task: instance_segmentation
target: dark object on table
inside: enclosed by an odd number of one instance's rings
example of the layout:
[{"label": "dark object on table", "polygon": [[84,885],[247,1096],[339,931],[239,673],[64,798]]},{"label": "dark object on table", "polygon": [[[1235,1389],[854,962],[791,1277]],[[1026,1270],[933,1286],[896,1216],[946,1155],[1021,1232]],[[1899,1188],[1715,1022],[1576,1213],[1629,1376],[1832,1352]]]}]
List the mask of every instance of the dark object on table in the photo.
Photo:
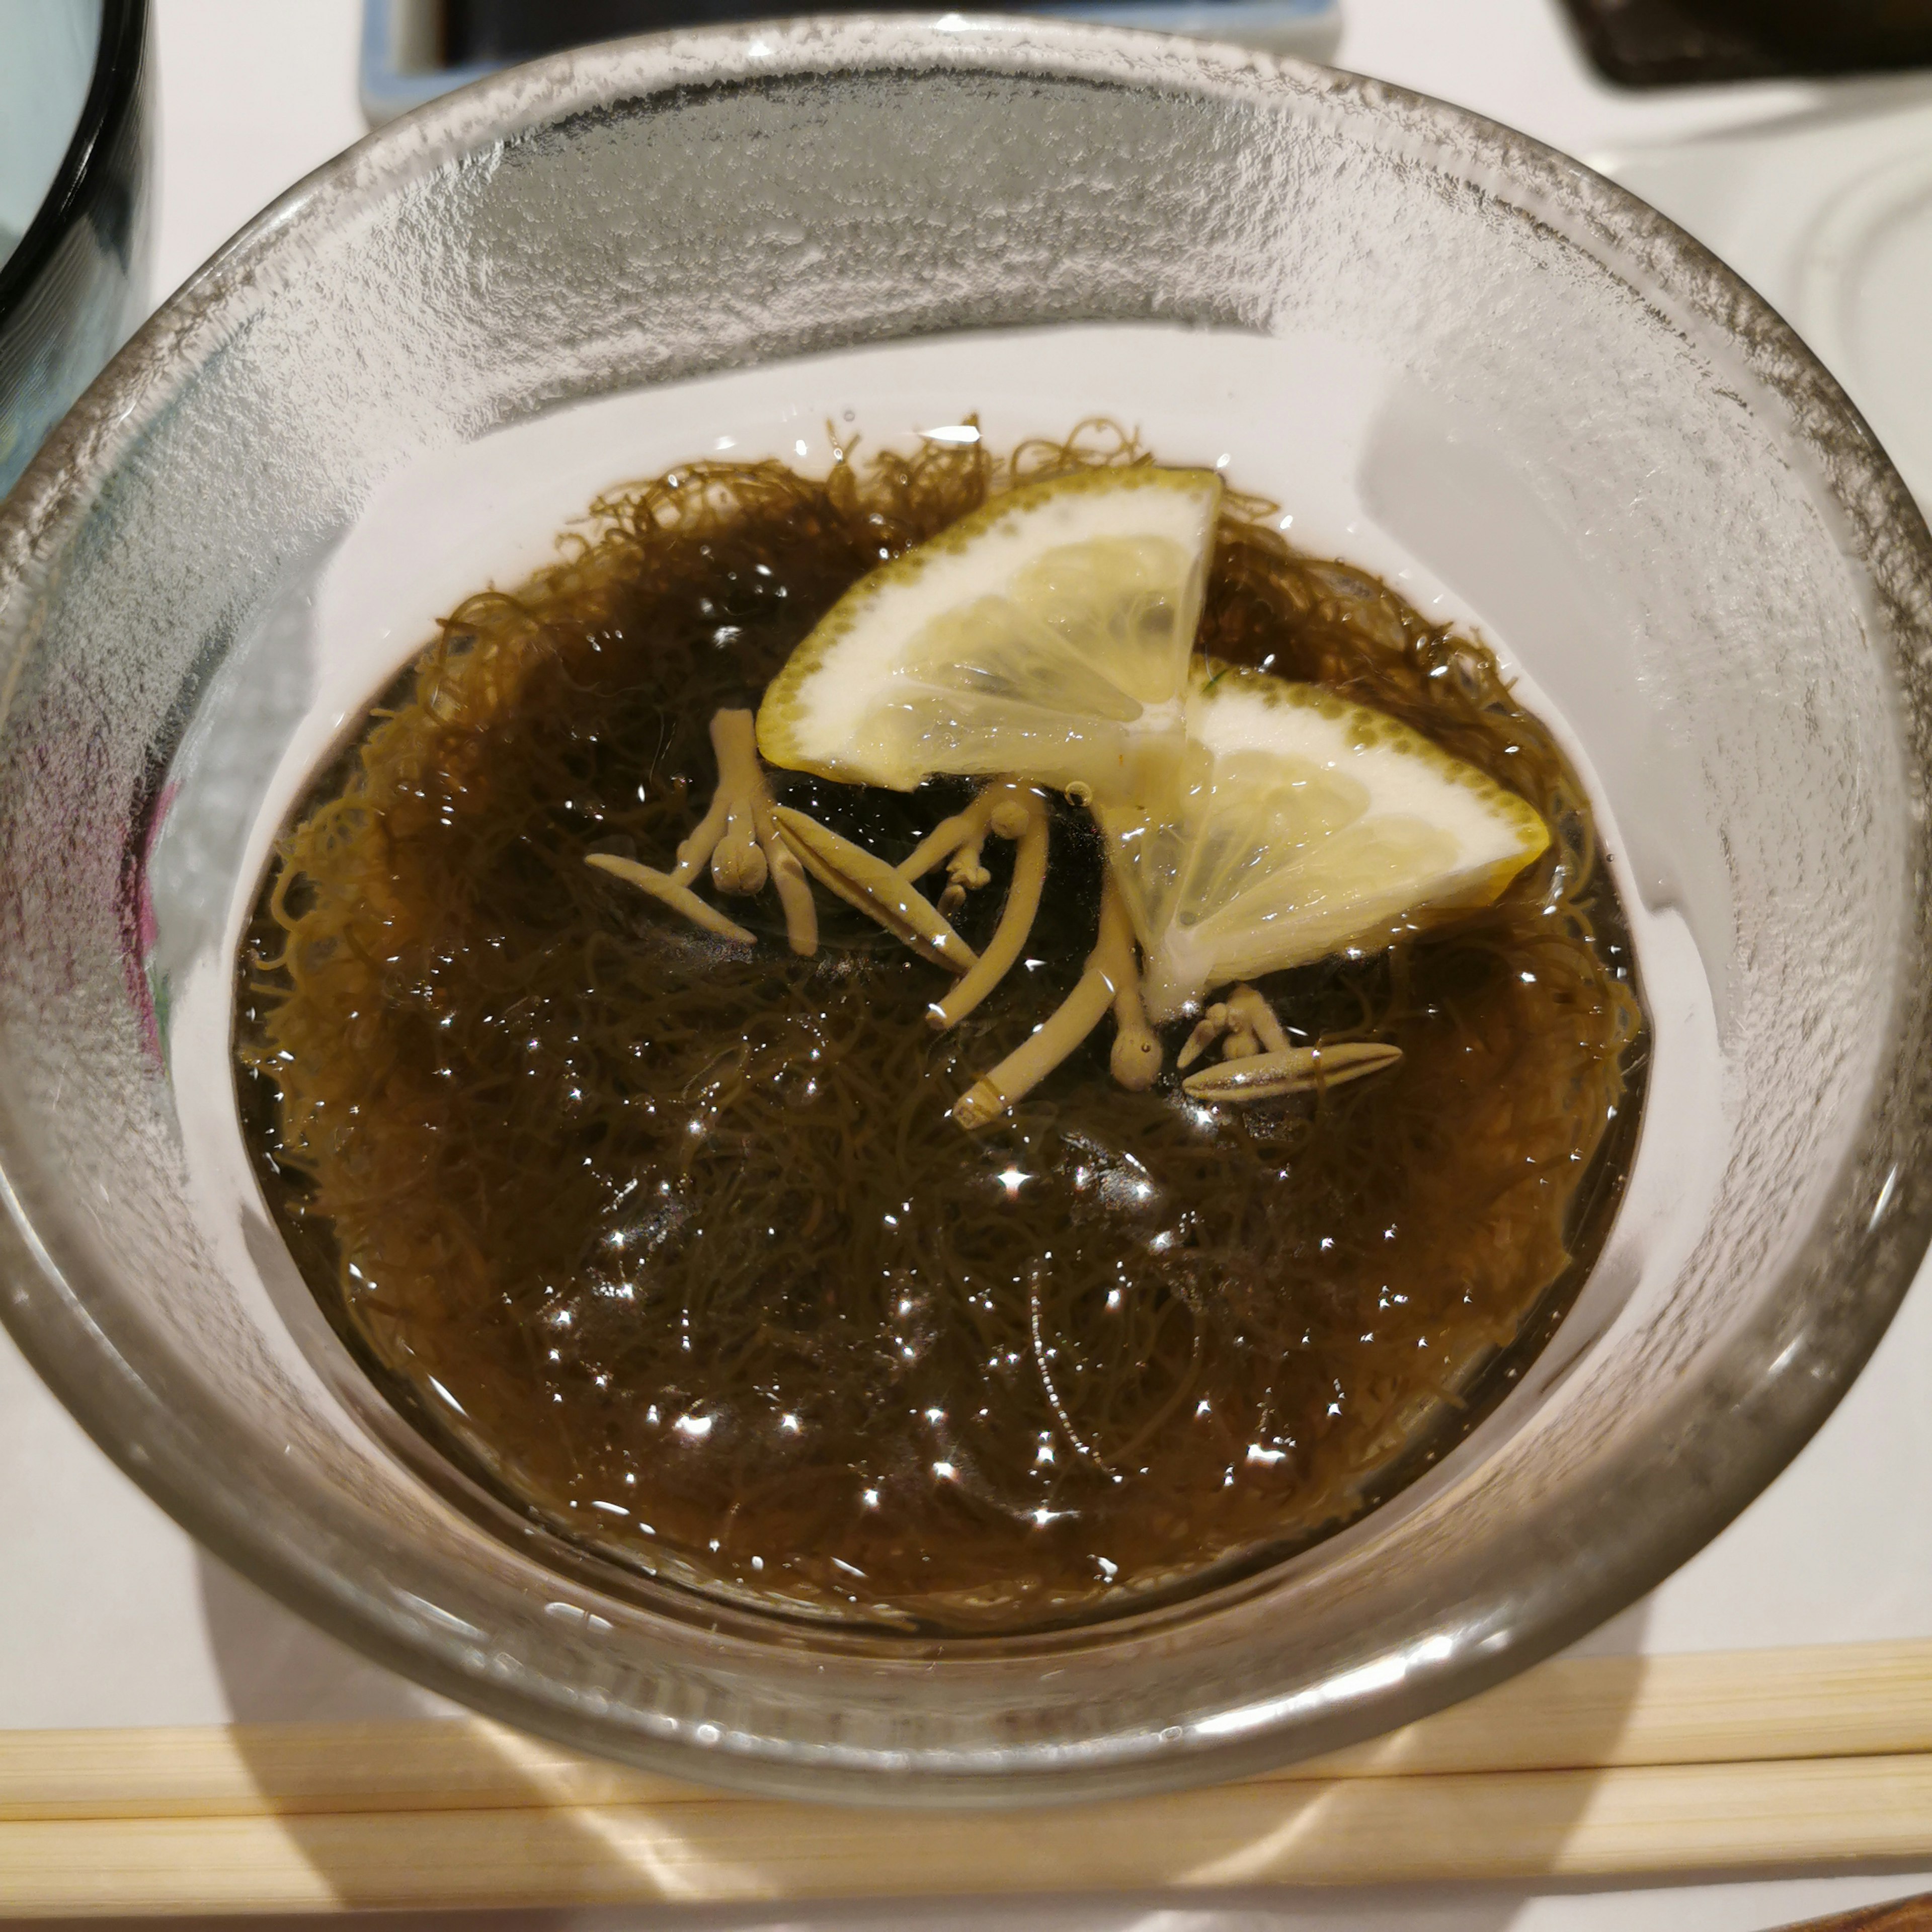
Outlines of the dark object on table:
[{"label": "dark object on table", "polygon": [[1564,0],[1590,56],[1607,76],[1628,86],[1643,87],[1774,76],[1875,72],[1932,64],[1932,0]]},{"label": "dark object on table", "polygon": [[9,489],[42,442],[146,312],[149,160],[146,0],[104,0],[98,53],[80,122],[49,192],[16,247],[0,263],[0,496]]},{"label": "dark object on table", "polygon": [[1783,1928],[1783,1932],[1932,1932],[1932,1894],[1922,1894],[1886,1904],[1804,1922]]},{"label": "dark object on table", "polygon": [[[527,59],[556,50],[658,28],[764,20],[791,13],[830,14],[888,11],[912,4],[910,0],[440,0],[441,64],[452,69],[492,67]],[[1184,11],[1210,13],[1218,6],[1226,17],[1227,31],[1238,38],[1252,30],[1258,20],[1277,15],[1292,26],[1304,18],[1317,28],[1334,10],[1329,0],[1291,0],[1271,8],[1229,4],[1228,0],[1207,0],[1190,9],[1166,7],[1164,17],[1145,21],[1150,26],[1186,32],[1190,25],[1178,16]],[[1107,10],[1091,4],[1048,4],[1046,0],[1020,0],[1020,4],[1000,10],[1048,11],[1091,18]],[[1294,44],[1284,50],[1307,52],[1317,50]]]},{"label": "dark object on table", "polygon": [[[445,0],[442,7],[443,64],[453,68],[511,63],[562,47],[619,37],[656,26],[767,17],[774,10],[768,0],[685,0],[676,7],[654,8],[634,0]],[[855,10],[834,5],[821,10]]]},{"label": "dark object on table", "polygon": [[[478,80],[503,66],[569,47],[646,32],[775,19],[792,14],[906,10],[916,0],[364,0],[359,93],[370,124],[377,127],[451,89]],[[1002,9],[1231,41],[1274,54],[1324,62],[1332,58],[1341,34],[1339,0],[1002,0]]]}]

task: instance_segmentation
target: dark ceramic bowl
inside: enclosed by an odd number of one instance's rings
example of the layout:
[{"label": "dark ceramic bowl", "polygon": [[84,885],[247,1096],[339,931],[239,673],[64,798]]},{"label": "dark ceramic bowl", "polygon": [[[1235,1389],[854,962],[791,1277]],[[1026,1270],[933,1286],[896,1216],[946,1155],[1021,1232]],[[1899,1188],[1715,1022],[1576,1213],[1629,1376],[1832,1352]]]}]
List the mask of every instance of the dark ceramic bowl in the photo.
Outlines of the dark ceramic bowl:
[{"label": "dark ceramic bowl", "polygon": [[146,0],[102,0],[98,52],[80,118],[48,193],[11,250],[0,260],[0,496],[4,496],[46,436],[146,311],[148,249],[148,182],[151,168],[151,112]]}]

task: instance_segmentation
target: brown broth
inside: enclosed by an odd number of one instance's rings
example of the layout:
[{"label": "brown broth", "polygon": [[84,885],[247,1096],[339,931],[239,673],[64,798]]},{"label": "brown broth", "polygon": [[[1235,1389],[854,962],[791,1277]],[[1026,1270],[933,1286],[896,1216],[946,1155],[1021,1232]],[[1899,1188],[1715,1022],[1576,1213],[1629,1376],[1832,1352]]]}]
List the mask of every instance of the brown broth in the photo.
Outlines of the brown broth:
[{"label": "brown broth", "polygon": [[[693,465],[598,505],[592,532],[520,591],[468,601],[318,782],[284,836],[240,962],[236,1046],[244,1121],[266,1196],[313,1290],[360,1360],[416,1426],[494,1495],[573,1542],[667,1580],[797,1612],[945,1633],[1016,1630],[1108,1614],[1275,1560],[1349,1521],[1437,1456],[1491,1406],[1566,1306],[1606,1232],[1635,1140],[1644,1032],[1625,928],[1580,787],[1545,728],[1516,705],[1480,643],[1430,622],[1373,578],[1291,550],[1250,501],[1232,499],[1220,533],[1200,647],[1386,710],[1532,800],[1556,836],[1502,901],[1368,959],[1336,959],[1261,982],[1298,1037],[1388,1039],[1405,1053],[1395,1070],[1313,1099],[1210,1111],[1180,1093],[1171,1027],[1161,1083],[1136,1095],[1110,1082],[1102,1030],[1004,1122],[969,1136],[949,1107],[1064,997],[1092,944],[1101,856],[1083,814],[1056,806],[1048,892],[1022,970],[950,1034],[924,1023],[939,974],[821,892],[819,957],[792,957],[771,894],[726,903],[760,938],[751,953],[702,934],[583,860],[612,849],[664,866],[714,783],[707,722],[721,706],[752,706],[792,648],[850,583],[1013,481],[1081,462],[1146,460],[1129,440],[1089,425],[1072,442],[841,462],[826,481],[766,465]],[[905,796],[772,773],[778,795],[895,860],[967,793],[939,782]],[[1011,848],[993,843],[994,877],[956,921],[976,946],[998,916]]]}]

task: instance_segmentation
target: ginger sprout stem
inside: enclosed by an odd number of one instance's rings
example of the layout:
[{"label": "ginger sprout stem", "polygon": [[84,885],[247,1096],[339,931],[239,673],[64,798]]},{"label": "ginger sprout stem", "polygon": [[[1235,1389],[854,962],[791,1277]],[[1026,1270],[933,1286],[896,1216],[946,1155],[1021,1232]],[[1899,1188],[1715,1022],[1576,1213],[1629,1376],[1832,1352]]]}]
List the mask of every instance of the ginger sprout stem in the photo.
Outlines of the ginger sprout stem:
[{"label": "ginger sprout stem", "polygon": [[1116,990],[1113,1005],[1117,1032],[1110,1055],[1110,1069],[1118,1084],[1130,1091],[1144,1091],[1153,1085],[1161,1070],[1163,1049],[1148,1021],[1138,970],[1130,972]]},{"label": "ginger sprout stem", "polygon": [[[1280,1054],[1292,1051],[1292,1042],[1270,1005],[1256,988],[1245,983],[1237,986],[1227,996],[1227,1010],[1231,1019],[1237,1022],[1241,1031],[1256,1039],[1256,1047],[1250,1051]],[[1238,1057],[1224,1048],[1224,1059]]]},{"label": "ginger sprout stem", "polygon": [[990,876],[980,862],[980,849],[989,827],[995,787],[983,788],[961,812],[951,815],[932,829],[896,869],[909,883],[922,878],[944,859],[949,860],[948,872],[955,883],[973,890],[987,883]]},{"label": "ginger sprout stem", "polygon": [[780,836],[775,822],[773,806],[768,793],[758,800],[754,813],[757,838],[766,857],[771,878],[785,920],[788,942],[794,952],[802,958],[814,956],[818,946],[818,926],[815,903],[807,877],[798,859]]},{"label": "ginger sprout stem", "polygon": [[702,928],[724,938],[747,944],[754,943],[755,935],[700,898],[676,877],[612,854],[586,854],[586,863],[634,885]]},{"label": "ginger sprout stem", "polygon": [[726,830],[730,815],[730,802],[722,784],[715,791],[706,813],[694,830],[676,848],[676,866],[669,877],[679,885],[688,886],[694,881]]},{"label": "ginger sprout stem", "polygon": [[719,779],[710,806],[696,829],[677,846],[675,869],[668,873],[611,854],[587,854],[587,862],[633,884],[705,929],[742,943],[752,943],[755,935],[707,904],[690,890],[708,860],[714,885],[720,892],[747,896],[774,884],[784,912],[789,945],[801,957],[815,955],[818,941],[815,906],[798,861],[780,841],[772,819],[773,802],[756,749],[753,713],[728,708],[716,712],[710,726]]},{"label": "ginger sprout stem", "polygon": [[1337,1086],[1393,1066],[1403,1058],[1400,1048],[1381,1042],[1351,1042],[1321,1047],[1294,1048],[1229,1060],[1188,1076],[1182,1084],[1192,1097],[1210,1102],[1247,1103]]},{"label": "ginger sprout stem", "polygon": [[994,933],[978,962],[944,999],[928,1007],[927,1021],[935,1030],[944,1030],[959,1022],[989,996],[1016,962],[1030,933],[1036,915],[1047,868],[1049,814],[1044,798],[1035,790],[1009,782],[983,790],[974,803],[987,801],[988,828],[1003,838],[1018,840],[1014,868],[1009,892]]},{"label": "ginger sprout stem", "polygon": [[1114,1005],[1123,987],[1134,981],[1137,974],[1132,923],[1110,868],[1103,874],[1098,935],[1082,977],[1057,1010],[1016,1050],[976,1084],[954,1106],[953,1117],[969,1130],[988,1125],[1059,1066],[1084,1041]]},{"label": "ginger sprout stem", "polygon": [[1266,1054],[1286,1053],[1292,1050],[1289,1038],[1267,1000],[1252,986],[1244,983],[1234,987],[1225,1000],[1212,1004],[1190,1034],[1178,1058],[1178,1066],[1184,1070],[1219,1038],[1224,1060],[1249,1059]]},{"label": "ginger sprout stem", "polygon": [[1178,1068],[1184,1070],[1189,1067],[1204,1052],[1227,1031],[1228,1022],[1226,1002],[1216,1002],[1208,1007],[1182,1046],[1177,1060]]},{"label": "ginger sprout stem", "polygon": [[813,877],[846,902],[872,918],[914,951],[959,974],[970,973],[978,957],[928,900],[899,872],[870,852],[793,808],[772,807],[773,819],[780,838]]},{"label": "ginger sprout stem", "polygon": [[[756,821],[758,804],[770,799],[756,750],[753,713],[746,710],[719,710],[711,721],[710,734],[718,769],[718,786],[705,824],[708,827],[721,800],[725,806],[725,824],[709,854],[713,884],[722,892],[748,896],[762,890],[766,881],[770,863],[757,838]],[[680,865],[702,861],[687,852],[688,843],[680,848]]]}]

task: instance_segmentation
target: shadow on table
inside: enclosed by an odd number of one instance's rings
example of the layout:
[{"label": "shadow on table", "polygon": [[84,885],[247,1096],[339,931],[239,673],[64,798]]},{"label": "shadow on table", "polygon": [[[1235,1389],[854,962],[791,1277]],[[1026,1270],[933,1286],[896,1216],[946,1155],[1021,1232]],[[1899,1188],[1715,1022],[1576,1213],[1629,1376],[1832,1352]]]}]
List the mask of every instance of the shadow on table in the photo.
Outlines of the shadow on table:
[{"label": "shadow on table", "polygon": [[457,1707],[364,1658],[286,1609],[203,1551],[197,1552],[202,1614],[209,1648],[232,1718],[237,1724],[401,1720],[452,1714]]},{"label": "shadow on table", "polygon": [[[598,1811],[563,1809],[538,1767],[476,1729],[452,1735],[452,1766],[466,1790],[491,1794],[433,1819],[351,1816],[290,1804],[278,1817],[281,1832],[340,1906],[372,1910],[413,1898],[465,1900],[470,1912],[382,1910],[380,1922],[421,1932],[475,1923],[474,1908],[507,1900],[487,1916],[490,1932],[633,1927],[654,1932],[865,1932],[916,1923],[920,1932],[1262,1932],[1275,1928],[1355,1932],[1396,1926],[1418,1932],[1506,1932],[1528,1892],[1576,1888],[1530,1881],[1517,1888],[1352,1886],[1322,1892],[1255,1882],[1316,1856],[1331,1832],[1360,1844],[1348,1782],[1246,1784],[1196,1796],[1182,1816],[1163,1798],[1019,1814],[969,1826],[927,1814],[713,1800],[697,1790]],[[455,1707],[353,1654],[204,1556],[201,1586],[208,1638],[233,1718],[239,1726],[402,1721],[453,1714]],[[722,1886],[754,1900],[783,1900],[817,1860],[827,1874],[870,1871],[875,1888],[902,1897],[860,1903],[692,1904],[692,1894]],[[1107,1898],[1054,1894],[1055,1860],[1064,1851],[1086,1869],[1116,1868],[1123,1889]],[[279,1788],[271,1732],[239,1733],[263,1787]],[[656,1894],[649,1905],[518,1910],[520,1900],[622,1898]],[[1172,1868],[1175,1844],[1186,1845],[1187,1887],[1148,1890],[1144,1872]],[[1619,1652],[1638,1647],[1645,1614],[1639,1606],[1598,1640]],[[1623,1711],[1606,1706],[1600,1717],[1605,1749],[1621,1731]],[[1557,1802],[1580,1816],[1590,1790],[1580,1778]],[[1000,1895],[962,1900],[982,1870]],[[223,1921],[237,1928],[303,1923],[264,1916]],[[1538,1802],[1538,1838],[1552,1831],[1547,1792]]]}]

